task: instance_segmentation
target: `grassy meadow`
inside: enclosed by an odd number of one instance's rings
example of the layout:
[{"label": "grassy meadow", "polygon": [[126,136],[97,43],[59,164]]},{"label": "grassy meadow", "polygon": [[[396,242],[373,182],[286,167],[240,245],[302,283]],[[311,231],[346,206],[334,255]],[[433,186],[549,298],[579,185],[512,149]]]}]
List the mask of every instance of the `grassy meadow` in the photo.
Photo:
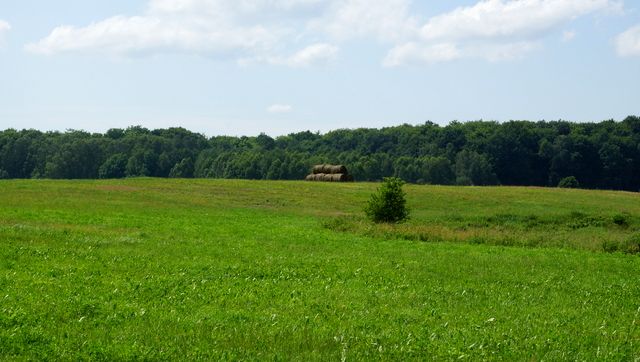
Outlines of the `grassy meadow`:
[{"label": "grassy meadow", "polygon": [[505,187],[480,188],[468,187],[406,186],[412,219],[399,226],[370,225],[363,217],[363,205],[378,185],[370,183],[341,184],[216,180],[142,179],[101,181],[0,181],[0,360],[192,360],[197,359],[306,360],[640,360],[640,193]]}]

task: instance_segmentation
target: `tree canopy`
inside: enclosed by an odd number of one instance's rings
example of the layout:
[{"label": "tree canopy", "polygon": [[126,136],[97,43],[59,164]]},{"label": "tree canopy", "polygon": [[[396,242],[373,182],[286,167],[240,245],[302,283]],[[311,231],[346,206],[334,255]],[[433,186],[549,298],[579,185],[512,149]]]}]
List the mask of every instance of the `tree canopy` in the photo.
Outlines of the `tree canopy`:
[{"label": "tree canopy", "polygon": [[134,177],[138,176],[301,180],[313,164],[335,163],[346,164],[358,181],[377,181],[387,177],[398,177],[408,182],[429,184],[557,186],[562,179],[573,176],[582,187],[640,191],[640,117],[631,116],[620,122],[608,121],[589,123],[512,121],[503,123],[480,121],[462,123],[455,121],[444,127],[430,122],[419,125],[402,125],[379,129],[342,129],[322,134],[306,131],[273,138],[264,134],[254,137],[206,136],[180,128],[150,130],[139,126],[110,130],[103,134],[72,130],[64,132],[48,132],[8,129],[0,132],[0,178],[41,178],[84,179]]}]

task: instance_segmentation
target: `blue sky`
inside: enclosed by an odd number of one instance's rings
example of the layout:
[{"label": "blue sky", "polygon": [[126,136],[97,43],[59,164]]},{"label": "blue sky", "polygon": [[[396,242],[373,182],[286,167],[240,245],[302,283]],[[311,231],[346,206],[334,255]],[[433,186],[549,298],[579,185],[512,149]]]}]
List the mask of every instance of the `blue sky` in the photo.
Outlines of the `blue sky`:
[{"label": "blue sky", "polygon": [[482,119],[504,121],[512,119],[594,121],[640,114],[640,94],[636,85],[640,79],[640,1],[594,0],[486,0],[482,1],[354,0],[124,0],[96,1],[74,0],[25,0],[0,2],[0,128],[54,130],[79,129],[102,132],[110,128],[140,125],[151,128],[180,126],[209,135],[256,135],[263,132],[274,136],[304,130],[325,132],[337,128],[376,127],[409,123],[465,121]]}]

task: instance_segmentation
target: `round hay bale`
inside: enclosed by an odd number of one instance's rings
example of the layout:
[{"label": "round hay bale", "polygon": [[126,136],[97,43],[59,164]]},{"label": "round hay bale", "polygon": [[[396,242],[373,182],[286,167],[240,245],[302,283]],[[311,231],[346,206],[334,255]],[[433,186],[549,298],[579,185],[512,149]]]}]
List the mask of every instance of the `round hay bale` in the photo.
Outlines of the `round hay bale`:
[{"label": "round hay bale", "polygon": [[312,174],[308,175],[305,178],[306,181],[314,181],[314,175]]},{"label": "round hay bale", "polygon": [[331,174],[347,174],[348,172],[345,166],[343,165],[331,165],[330,168]]},{"label": "round hay bale", "polygon": [[324,173],[325,165],[323,164],[319,165],[314,165],[312,173],[315,174],[320,174]]},{"label": "round hay bale", "polygon": [[312,173],[315,174],[348,174],[347,168],[343,165],[319,164],[321,165],[317,165],[313,166]]},{"label": "round hay bale", "polygon": [[321,174],[315,174],[314,177],[314,181],[323,181],[324,174],[320,173]]},{"label": "round hay bale", "polygon": [[323,174],[323,181],[330,182],[334,181],[332,176],[334,175],[328,174]]}]

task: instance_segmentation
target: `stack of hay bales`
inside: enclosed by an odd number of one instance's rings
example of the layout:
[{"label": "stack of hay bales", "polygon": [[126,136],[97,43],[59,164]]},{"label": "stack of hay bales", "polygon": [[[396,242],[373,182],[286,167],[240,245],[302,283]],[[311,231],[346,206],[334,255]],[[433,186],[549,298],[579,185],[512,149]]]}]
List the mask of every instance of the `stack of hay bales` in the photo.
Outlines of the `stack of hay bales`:
[{"label": "stack of hay bales", "polygon": [[338,182],[350,182],[354,181],[353,176],[349,174],[347,168],[342,165],[337,165],[324,164],[320,165],[317,165],[313,167],[312,173],[304,178],[308,181]]}]

